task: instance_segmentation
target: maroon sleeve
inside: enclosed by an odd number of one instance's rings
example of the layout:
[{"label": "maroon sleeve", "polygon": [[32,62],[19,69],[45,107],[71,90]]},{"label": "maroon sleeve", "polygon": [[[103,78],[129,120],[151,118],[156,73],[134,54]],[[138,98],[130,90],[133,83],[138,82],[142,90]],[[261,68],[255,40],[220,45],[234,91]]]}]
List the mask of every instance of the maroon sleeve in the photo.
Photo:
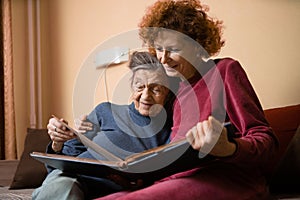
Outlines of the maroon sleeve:
[{"label": "maroon sleeve", "polygon": [[252,165],[259,165],[264,167],[278,149],[278,142],[264,115],[264,113],[258,98],[245,72],[237,61],[230,59],[225,59],[220,61],[217,65],[221,73],[224,80],[224,85],[226,93],[226,109],[228,117],[237,130],[236,134],[237,138],[234,139],[237,145],[237,149],[234,155],[227,159],[231,162],[241,165],[247,165],[248,167]]}]

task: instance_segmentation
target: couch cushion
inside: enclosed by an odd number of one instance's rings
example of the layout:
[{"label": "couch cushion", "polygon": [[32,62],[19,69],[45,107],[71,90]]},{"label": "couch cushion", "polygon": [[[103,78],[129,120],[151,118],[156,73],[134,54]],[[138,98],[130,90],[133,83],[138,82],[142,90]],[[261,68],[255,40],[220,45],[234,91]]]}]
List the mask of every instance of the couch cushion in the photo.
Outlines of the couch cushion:
[{"label": "couch cushion", "polygon": [[275,169],[270,180],[270,191],[277,194],[298,193],[299,195],[300,179],[300,138],[300,128],[298,128],[300,124],[300,104],[276,108],[265,110],[266,117],[274,131],[279,141],[280,145],[279,151],[276,157],[274,157],[274,164],[273,169]]},{"label": "couch cushion", "polygon": [[285,153],[279,163],[278,166],[275,171],[270,183],[270,191],[273,193],[296,193],[300,194],[300,140],[300,125],[296,133],[292,139]]},{"label": "couch cushion", "polygon": [[0,160],[0,187],[8,186],[10,185],[13,178],[19,162],[19,160]]},{"label": "couch cushion", "polygon": [[278,155],[276,158],[277,162],[281,159],[284,154],[289,143],[293,137],[297,129],[300,124],[300,104],[296,105],[294,105],[283,107],[269,109],[265,110],[265,115],[270,124],[279,140],[280,144]]},{"label": "couch cushion", "polygon": [[41,152],[45,152],[48,142],[49,144],[50,139],[47,133],[47,129],[32,129],[28,128],[26,137],[25,142],[24,149],[15,174],[12,182],[9,189],[16,189],[35,188],[41,185],[42,182],[47,174],[47,171],[44,165],[30,156],[30,153],[34,151]]}]

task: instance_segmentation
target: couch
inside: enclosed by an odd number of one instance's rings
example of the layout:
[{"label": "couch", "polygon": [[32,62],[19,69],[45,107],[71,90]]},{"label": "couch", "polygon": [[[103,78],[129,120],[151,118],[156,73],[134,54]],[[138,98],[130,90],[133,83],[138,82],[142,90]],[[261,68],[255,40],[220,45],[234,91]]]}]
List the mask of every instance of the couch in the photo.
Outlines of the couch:
[{"label": "couch", "polygon": [[[271,196],[272,199],[300,199],[300,128],[298,128],[300,124],[300,104],[294,105],[269,109],[265,110],[265,114],[280,142],[280,148],[278,154],[273,158],[274,162],[274,170],[269,179],[269,183]],[[24,147],[24,150],[20,160],[0,160],[0,199],[31,199],[31,192],[41,184],[47,173],[43,164],[33,159],[29,155],[30,152],[37,151],[44,152],[49,139],[46,129],[28,129]]]}]

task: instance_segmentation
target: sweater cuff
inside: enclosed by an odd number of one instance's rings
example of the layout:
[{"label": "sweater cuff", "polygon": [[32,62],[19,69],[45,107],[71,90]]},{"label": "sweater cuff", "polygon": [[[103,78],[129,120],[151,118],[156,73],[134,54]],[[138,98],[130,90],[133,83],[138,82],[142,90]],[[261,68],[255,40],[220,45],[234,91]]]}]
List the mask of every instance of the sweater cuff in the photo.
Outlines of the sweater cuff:
[{"label": "sweater cuff", "polygon": [[62,154],[63,146],[62,149],[59,151],[54,151],[52,148],[52,142],[53,144],[52,140],[48,145],[46,151],[46,153],[53,154]]},{"label": "sweater cuff", "polygon": [[233,161],[237,160],[240,155],[240,145],[242,144],[240,144],[238,139],[232,139],[231,142],[235,143],[236,147],[235,151],[232,155],[220,158],[218,159],[225,161]]}]

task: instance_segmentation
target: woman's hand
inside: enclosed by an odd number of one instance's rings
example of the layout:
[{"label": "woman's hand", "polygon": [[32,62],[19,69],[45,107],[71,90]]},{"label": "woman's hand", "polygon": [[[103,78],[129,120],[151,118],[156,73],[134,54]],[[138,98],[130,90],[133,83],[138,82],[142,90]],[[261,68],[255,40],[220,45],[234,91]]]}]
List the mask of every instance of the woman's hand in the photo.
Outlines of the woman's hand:
[{"label": "woman's hand", "polygon": [[93,130],[93,124],[87,121],[87,115],[83,115],[81,116],[77,119],[74,120],[75,126],[78,131],[82,133],[85,133],[87,131]]},{"label": "woman's hand", "polygon": [[186,137],[189,142],[191,145],[195,150],[199,150],[202,155],[204,156],[208,154],[215,156],[223,157],[233,155],[236,149],[236,144],[228,140],[228,136],[226,127],[225,129],[222,123],[221,123],[211,116],[208,118],[209,119],[202,122],[198,122],[196,126],[195,126],[187,132]]},{"label": "woman's hand", "polygon": [[[61,151],[64,142],[71,139],[75,138],[76,136],[56,119],[54,118],[50,118],[50,119],[47,126],[49,136],[52,141],[52,149],[56,152]],[[60,120],[66,123],[68,123],[63,119],[62,119]]]}]

